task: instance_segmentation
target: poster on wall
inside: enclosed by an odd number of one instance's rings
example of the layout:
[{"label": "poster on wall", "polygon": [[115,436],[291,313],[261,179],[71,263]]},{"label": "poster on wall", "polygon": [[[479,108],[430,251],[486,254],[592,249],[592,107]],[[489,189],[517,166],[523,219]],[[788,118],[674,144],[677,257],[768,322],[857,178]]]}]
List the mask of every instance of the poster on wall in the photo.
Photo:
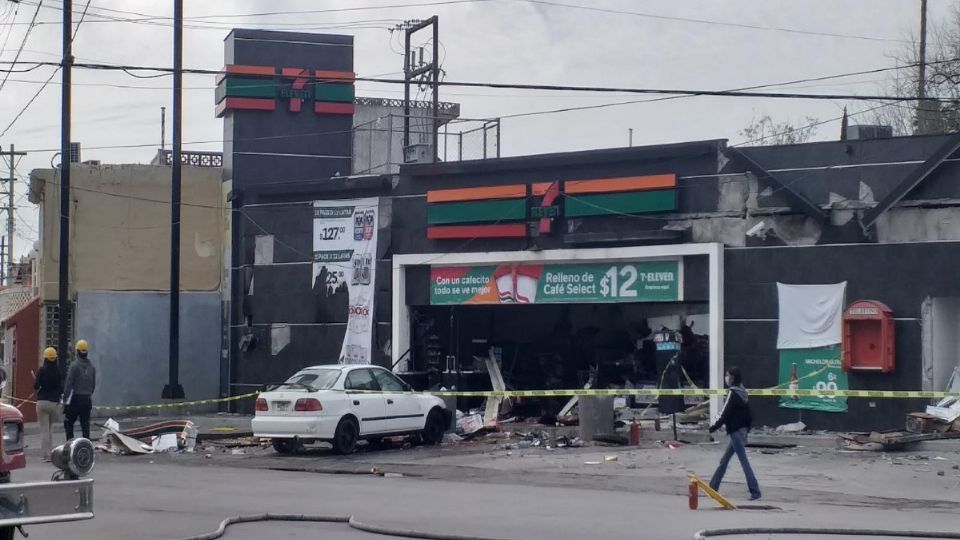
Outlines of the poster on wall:
[{"label": "poster on wall", "polygon": [[[780,360],[779,369],[779,388],[794,390],[849,390],[847,374],[843,371],[841,361],[841,348],[838,344],[830,346],[808,349],[783,349],[779,351]],[[847,412],[847,397],[809,396],[784,396],[780,398],[780,408],[802,409],[826,412]]]},{"label": "poster on wall", "polygon": [[379,198],[358,199],[314,202],[313,239],[313,267],[312,278],[314,295],[317,301],[317,322],[338,322],[346,319],[347,326],[339,358],[341,364],[371,364],[371,348],[373,331],[374,294]]},{"label": "poster on wall", "polygon": [[675,301],[681,300],[681,263],[677,260],[659,260],[655,261],[604,263],[584,263],[510,264],[487,266],[431,267],[431,305],[494,304],[597,303]]}]

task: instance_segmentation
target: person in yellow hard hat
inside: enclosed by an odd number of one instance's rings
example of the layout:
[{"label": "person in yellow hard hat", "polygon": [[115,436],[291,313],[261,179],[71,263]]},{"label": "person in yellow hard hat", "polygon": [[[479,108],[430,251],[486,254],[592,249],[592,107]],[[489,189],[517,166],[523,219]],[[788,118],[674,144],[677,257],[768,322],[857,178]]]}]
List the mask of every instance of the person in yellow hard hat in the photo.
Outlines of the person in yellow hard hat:
[{"label": "person in yellow hard hat", "polygon": [[90,439],[90,418],[92,407],[92,395],[95,391],[96,381],[96,370],[88,356],[89,346],[86,340],[77,340],[76,347],[77,359],[71,364],[67,374],[63,395],[63,401],[65,405],[65,418],[64,422],[66,438],[70,441],[74,436],[74,424],[79,418],[83,437]]},{"label": "person in yellow hard hat", "polygon": [[43,352],[43,362],[36,374],[34,386],[37,396],[36,404],[38,420],[40,425],[42,460],[49,461],[52,448],[52,427],[55,422],[59,422],[59,409],[58,405],[62,396],[62,383],[60,373],[57,364],[58,354],[56,349],[48,346]]}]

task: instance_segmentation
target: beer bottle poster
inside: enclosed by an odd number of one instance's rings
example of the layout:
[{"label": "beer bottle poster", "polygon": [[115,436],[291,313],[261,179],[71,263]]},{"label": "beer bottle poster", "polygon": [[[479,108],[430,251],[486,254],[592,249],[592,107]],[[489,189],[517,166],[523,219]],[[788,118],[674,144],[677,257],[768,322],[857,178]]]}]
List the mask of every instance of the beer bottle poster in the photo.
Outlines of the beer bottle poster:
[{"label": "beer bottle poster", "polygon": [[346,329],[339,358],[341,364],[371,364],[371,347],[372,343],[379,198],[374,198],[314,201],[313,212],[313,288],[318,307],[317,322],[346,322]]},{"label": "beer bottle poster", "polygon": [[[808,349],[779,349],[779,389],[822,390],[848,390],[847,374],[842,370],[840,345]],[[847,397],[811,396],[788,396],[780,397],[780,407],[784,408],[814,410],[824,412],[847,412]]]}]

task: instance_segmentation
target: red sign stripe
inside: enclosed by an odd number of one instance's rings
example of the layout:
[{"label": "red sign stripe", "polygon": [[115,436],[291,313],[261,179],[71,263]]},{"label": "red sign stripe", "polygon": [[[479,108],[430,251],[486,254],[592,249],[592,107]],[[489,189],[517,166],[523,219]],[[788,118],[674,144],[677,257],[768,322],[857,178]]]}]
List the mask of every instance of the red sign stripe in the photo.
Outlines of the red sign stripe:
[{"label": "red sign stripe", "polygon": [[355,107],[353,103],[316,102],[314,108],[316,113],[321,114],[340,114],[344,115],[353,114],[355,110]]},{"label": "red sign stripe", "polygon": [[524,223],[514,224],[479,225],[471,226],[438,226],[428,227],[427,232],[428,239],[455,239],[478,238],[521,238],[527,236],[527,225]]}]

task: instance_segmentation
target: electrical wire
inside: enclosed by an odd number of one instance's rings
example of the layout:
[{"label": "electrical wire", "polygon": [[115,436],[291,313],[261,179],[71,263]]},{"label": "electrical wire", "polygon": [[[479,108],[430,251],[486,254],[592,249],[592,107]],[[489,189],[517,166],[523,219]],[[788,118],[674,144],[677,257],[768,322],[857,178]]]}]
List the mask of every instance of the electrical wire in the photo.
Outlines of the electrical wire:
[{"label": "electrical wire", "polygon": [[[58,66],[37,91],[20,110],[6,127],[0,133],[0,137],[5,136],[21,117],[25,114],[28,109],[39,97],[52,80],[62,68]],[[91,0],[87,0],[83,11],[70,39],[70,44],[72,45],[87,14],[87,10],[91,4]]]},{"label": "electrical wire", "polygon": [[[10,37],[12,36],[14,27],[12,23],[14,23],[18,14],[20,4],[16,2],[15,7],[12,11],[12,16],[9,16],[9,11],[2,25],[9,25],[7,29],[7,33],[2,45],[0,45],[0,58],[3,55],[9,42]],[[9,10],[9,6],[7,6],[8,10]]]},{"label": "electrical wire", "polygon": [[[17,63],[22,52],[33,29],[36,25],[36,22],[43,0],[40,0],[28,26],[24,34],[22,41],[14,57],[13,64]],[[0,84],[0,94],[2,91],[5,86],[10,73],[8,72],[4,77],[3,81]]]},{"label": "electrical wire", "polygon": [[[915,96],[889,96],[879,95],[791,93],[713,90],[674,89],[564,85],[460,81],[449,81],[443,80],[436,82],[437,86],[503,89],[536,90],[571,92],[646,94],[754,98],[831,100],[866,101],[891,101],[912,102],[920,99]],[[129,74],[133,71],[149,71],[167,74],[172,74],[175,69],[164,67],[110,64],[98,63],[74,63],[72,67],[84,69],[110,71],[121,71]],[[406,80],[374,77],[356,77],[355,81],[382,84],[406,84]],[[184,74],[209,75],[219,75],[222,71],[205,69],[188,68],[180,70]],[[22,62],[39,66],[60,66],[58,62]],[[340,81],[331,79],[315,81],[314,84],[336,83]],[[953,102],[950,98],[926,98],[932,100]],[[0,64],[17,64],[21,62],[0,62]]]},{"label": "electrical wire", "polygon": [[907,40],[870,36],[811,31],[781,27],[765,26],[742,23],[726,22],[703,19],[662,15],[643,12],[630,11],[579,5],[545,0],[517,0],[528,3],[545,6],[559,7],[620,15],[627,15],[653,19],[680,22],[722,26],[754,30],[773,31],[815,36],[887,42],[914,43]]}]

